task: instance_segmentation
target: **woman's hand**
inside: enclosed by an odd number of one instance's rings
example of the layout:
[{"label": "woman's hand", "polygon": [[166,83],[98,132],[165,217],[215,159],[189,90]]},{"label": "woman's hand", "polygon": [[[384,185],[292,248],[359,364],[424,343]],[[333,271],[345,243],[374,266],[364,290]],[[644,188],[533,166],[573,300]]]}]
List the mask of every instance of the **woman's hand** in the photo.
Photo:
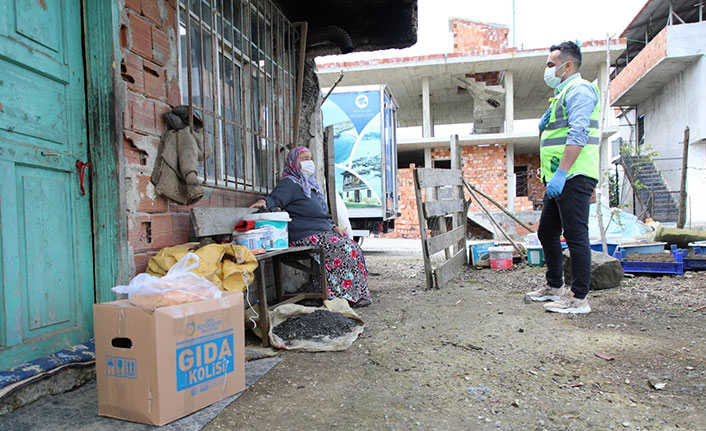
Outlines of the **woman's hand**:
[{"label": "woman's hand", "polygon": [[335,226],[333,229],[334,232],[338,235],[342,237],[347,237],[346,231],[340,227],[339,226]]},{"label": "woman's hand", "polygon": [[258,199],[258,200],[249,206],[249,208],[259,208],[266,207],[266,201],[263,199]]}]

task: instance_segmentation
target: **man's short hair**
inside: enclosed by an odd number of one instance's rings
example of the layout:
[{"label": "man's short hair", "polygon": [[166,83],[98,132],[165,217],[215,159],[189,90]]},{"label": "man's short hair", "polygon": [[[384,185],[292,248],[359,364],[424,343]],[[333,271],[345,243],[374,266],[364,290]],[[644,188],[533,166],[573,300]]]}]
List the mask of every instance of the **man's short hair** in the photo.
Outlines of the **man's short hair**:
[{"label": "man's short hair", "polygon": [[552,45],[550,48],[550,52],[557,50],[561,51],[560,57],[564,60],[572,60],[576,66],[577,71],[580,68],[582,60],[582,55],[579,46],[575,43],[570,41],[566,41],[561,43],[557,45]]}]

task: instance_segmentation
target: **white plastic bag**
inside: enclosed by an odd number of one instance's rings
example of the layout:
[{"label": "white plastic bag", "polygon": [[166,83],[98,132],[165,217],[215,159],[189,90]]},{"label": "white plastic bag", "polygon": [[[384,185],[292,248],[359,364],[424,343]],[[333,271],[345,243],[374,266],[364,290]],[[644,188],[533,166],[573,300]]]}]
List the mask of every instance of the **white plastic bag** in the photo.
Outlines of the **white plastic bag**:
[{"label": "white plastic bag", "polygon": [[116,293],[128,295],[128,299],[133,305],[152,308],[175,305],[209,299],[221,298],[222,293],[217,286],[205,278],[190,271],[199,266],[199,256],[193,253],[188,253],[172,266],[164,277],[159,278],[145,273],[139,274],[131,280],[128,286],[117,286],[111,289]]}]

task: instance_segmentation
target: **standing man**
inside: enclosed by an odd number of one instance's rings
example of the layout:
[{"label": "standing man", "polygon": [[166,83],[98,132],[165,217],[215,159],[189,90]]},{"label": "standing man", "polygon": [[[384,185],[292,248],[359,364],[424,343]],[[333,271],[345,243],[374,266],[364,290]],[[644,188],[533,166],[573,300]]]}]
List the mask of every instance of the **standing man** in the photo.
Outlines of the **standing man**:
[{"label": "standing man", "polygon": [[[543,79],[556,92],[539,125],[541,137],[540,159],[542,180],[546,187],[538,231],[538,236],[543,248],[547,266],[545,287],[527,294],[532,301],[554,301],[544,305],[547,311],[563,313],[587,313],[591,311],[587,299],[591,274],[591,252],[588,231],[588,220],[590,200],[599,176],[599,158],[600,138],[599,123],[600,111],[598,86],[581,78],[579,71],[582,56],[579,48],[573,41],[551,46]],[[564,286],[562,249],[560,238],[562,231],[570,252],[572,281],[570,289]]]}]

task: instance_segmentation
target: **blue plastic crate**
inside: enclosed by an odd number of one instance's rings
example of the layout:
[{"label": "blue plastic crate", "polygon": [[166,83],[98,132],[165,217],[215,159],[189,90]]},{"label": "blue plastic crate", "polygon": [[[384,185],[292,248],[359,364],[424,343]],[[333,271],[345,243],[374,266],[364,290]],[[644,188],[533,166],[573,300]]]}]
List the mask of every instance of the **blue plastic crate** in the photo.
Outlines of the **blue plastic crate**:
[{"label": "blue plastic crate", "polygon": [[[608,255],[613,256],[616,250],[619,246],[619,244],[615,243],[607,243],[607,247]],[[602,245],[603,244],[599,242],[597,243],[592,243],[590,244],[590,248],[595,251],[602,252],[603,250]]]},{"label": "blue plastic crate", "polygon": [[687,270],[697,270],[706,269],[706,259],[701,259],[688,258],[684,259],[684,269]]},{"label": "blue plastic crate", "polygon": [[693,254],[698,255],[702,255],[706,254],[706,244],[702,241],[697,241],[699,242],[690,243],[689,245],[692,249],[693,250]]},{"label": "blue plastic crate", "polygon": [[671,274],[674,275],[683,275],[685,267],[684,266],[684,257],[686,254],[684,250],[677,249],[672,252],[676,262],[653,262],[631,261],[624,261],[627,254],[625,250],[620,250],[616,251],[615,256],[621,262],[624,272],[633,273]]},{"label": "blue plastic crate", "polygon": [[[689,250],[684,250],[685,254],[684,263],[684,270],[693,270],[706,269],[706,258],[700,259],[702,258],[689,258]],[[671,249],[673,253],[676,249],[677,245],[671,245]],[[698,255],[698,252],[693,254]]]}]

